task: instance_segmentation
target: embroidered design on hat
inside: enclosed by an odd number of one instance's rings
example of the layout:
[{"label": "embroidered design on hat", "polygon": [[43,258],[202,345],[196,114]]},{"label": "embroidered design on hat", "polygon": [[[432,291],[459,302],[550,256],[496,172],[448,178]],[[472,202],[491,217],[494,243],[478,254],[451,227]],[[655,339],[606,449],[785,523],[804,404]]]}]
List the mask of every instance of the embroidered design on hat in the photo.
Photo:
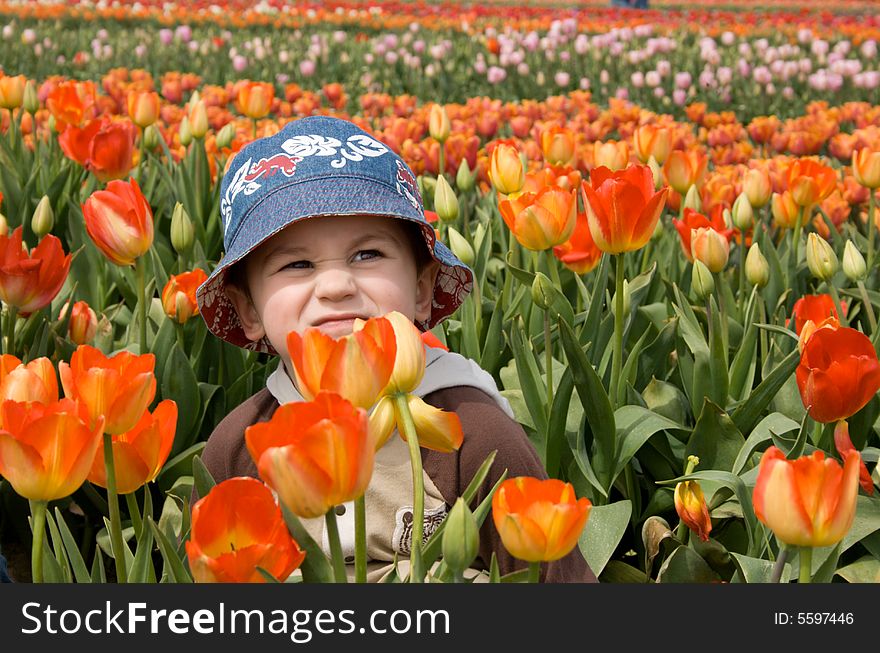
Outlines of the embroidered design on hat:
[{"label": "embroidered design on hat", "polygon": [[[413,506],[404,506],[395,513],[395,527],[392,538],[392,549],[399,554],[407,556],[411,555],[413,530]],[[448,512],[448,508],[444,503],[432,509],[425,507],[423,527],[423,543],[427,542],[428,539],[444,520]]]},{"label": "embroidered design on hat", "polygon": [[280,153],[262,159],[252,164],[253,159],[249,158],[234,174],[232,179],[221,202],[221,214],[223,219],[224,237],[231,221],[232,206],[237,196],[242,192],[247,196],[251,195],[263,186],[256,181],[264,177],[272,177],[279,171],[286,177],[291,178],[296,173],[296,164],[302,161],[302,157]]},{"label": "embroidered design on hat", "polygon": [[398,193],[404,196],[416,210],[422,210],[418,199],[419,195],[415,178],[411,172],[400,160],[395,160],[397,169],[395,179],[395,187]]}]

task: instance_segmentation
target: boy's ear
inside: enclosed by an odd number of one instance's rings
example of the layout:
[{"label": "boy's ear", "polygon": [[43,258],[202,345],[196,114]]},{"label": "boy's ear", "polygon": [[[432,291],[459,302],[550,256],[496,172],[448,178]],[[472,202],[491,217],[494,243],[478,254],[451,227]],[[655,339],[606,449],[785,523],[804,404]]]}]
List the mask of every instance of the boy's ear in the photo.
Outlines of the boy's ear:
[{"label": "boy's ear", "polygon": [[225,290],[237,313],[245,334],[248,339],[255,342],[263,338],[266,333],[259,315],[247,291],[234,284],[227,284]]},{"label": "boy's ear", "polygon": [[431,315],[433,304],[433,296],[436,279],[440,265],[437,261],[432,260],[422,268],[417,278],[416,295],[415,319],[421,322],[427,321]]}]

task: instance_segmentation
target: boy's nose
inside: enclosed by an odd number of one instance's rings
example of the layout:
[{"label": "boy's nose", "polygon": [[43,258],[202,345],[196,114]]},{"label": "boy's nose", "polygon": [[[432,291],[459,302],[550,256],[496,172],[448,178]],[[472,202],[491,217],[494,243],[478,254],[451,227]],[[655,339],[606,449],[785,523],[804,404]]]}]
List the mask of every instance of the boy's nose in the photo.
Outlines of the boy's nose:
[{"label": "boy's nose", "polygon": [[320,272],[317,276],[315,283],[315,295],[319,298],[335,301],[349,297],[355,293],[356,286],[353,274],[348,270],[343,268],[331,267]]}]

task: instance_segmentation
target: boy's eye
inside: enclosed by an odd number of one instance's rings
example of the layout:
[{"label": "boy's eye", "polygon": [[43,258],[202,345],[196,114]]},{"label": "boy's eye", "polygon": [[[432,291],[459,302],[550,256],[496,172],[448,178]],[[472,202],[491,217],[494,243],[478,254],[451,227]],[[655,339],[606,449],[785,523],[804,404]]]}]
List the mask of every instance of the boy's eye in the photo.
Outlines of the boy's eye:
[{"label": "boy's eye", "polygon": [[383,256],[380,251],[372,249],[368,250],[362,250],[358,251],[355,255],[355,260],[369,260]]},{"label": "boy's eye", "polygon": [[284,266],[285,268],[298,269],[306,269],[312,266],[310,261],[304,260],[294,261],[289,263]]}]

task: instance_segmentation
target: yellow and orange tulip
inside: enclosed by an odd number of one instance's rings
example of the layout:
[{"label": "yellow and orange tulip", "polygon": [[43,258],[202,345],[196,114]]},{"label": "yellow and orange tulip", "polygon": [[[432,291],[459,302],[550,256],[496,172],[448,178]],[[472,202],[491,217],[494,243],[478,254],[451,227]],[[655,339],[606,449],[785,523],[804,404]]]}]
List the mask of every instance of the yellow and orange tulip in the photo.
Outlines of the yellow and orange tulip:
[{"label": "yellow and orange tulip", "polygon": [[729,241],[723,234],[710,227],[700,227],[691,230],[691,250],[692,258],[700,261],[713,273],[721,272],[727,264],[729,256]]},{"label": "yellow and orange tulip", "polygon": [[864,148],[853,152],[852,159],[852,167],[853,175],[859,184],[869,189],[874,190],[880,187],[880,151],[874,151],[868,148]]},{"label": "yellow and orange tulip", "polygon": [[667,184],[684,198],[691,186],[696,186],[699,190],[705,177],[708,165],[708,156],[697,149],[693,149],[686,152],[682,150],[672,150],[662,168]]},{"label": "yellow and orange tulip", "polygon": [[128,116],[134,124],[143,129],[153,124],[158,120],[160,112],[160,102],[159,95],[153,91],[139,91],[133,90],[128,93],[127,98],[127,106]]},{"label": "yellow and orange tulip", "polygon": [[161,300],[164,312],[171,319],[183,324],[193,316],[199,313],[198,306],[195,293],[199,286],[207,280],[207,274],[199,268],[191,271],[171,276],[162,291]]},{"label": "yellow and orange tulip", "polygon": [[677,513],[683,522],[704,541],[708,541],[712,526],[707,504],[699,483],[695,481],[684,481],[677,484],[674,491],[674,505]]},{"label": "yellow and orange tulip", "polygon": [[0,74],[0,107],[10,110],[15,109],[21,106],[23,101],[25,87],[27,80],[24,75],[9,76]]},{"label": "yellow and orange tulip", "polygon": [[636,128],[633,134],[633,145],[635,154],[641,163],[647,164],[652,155],[658,165],[662,166],[668,157],[671,149],[671,134],[669,128],[648,124]]},{"label": "yellow and orange tulip", "polygon": [[574,131],[566,127],[553,126],[544,130],[541,134],[541,148],[545,161],[551,165],[574,165],[576,150],[576,141]]},{"label": "yellow and orange tulip", "polygon": [[532,251],[542,251],[564,243],[570,238],[575,226],[577,202],[575,191],[566,191],[557,186],[548,186],[536,193],[524,193],[515,199],[502,200],[498,205],[505,223],[522,246]]},{"label": "yellow and orange tulip", "polygon": [[22,403],[7,400],[0,405],[0,473],[22,497],[35,501],[49,501],[67,497],[78,489],[86,479],[93,460],[102,441],[103,420],[99,419],[91,429],[86,423],[80,407],[73,400],[64,399],[47,405],[36,402]]},{"label": "yellow and orange tulip", "polygon": [[236,100],[237,109],[242,114],[252,119],[258,119],[267,116],[271,110],[274,97],[274,86],[266,82],[243,82],[239,88]]},{"label": "yellow and orange tulip", "polygon": [[530,562],[547,562],[557,560],[567,555],[576,545],[590,514],[592,503],[586,498],[577,499],[573,486],[558,479],[541,480],[531,477],[516,477],[503,481],[492,497],[492,514],[494,523],[504,546],[511,555],[518,559]]},{"label": "yellow and orange tulip", "polygon": [[20,402],[38,402],[44,404],[50,404],[58,401],[59,393],[55,367],[47,357],[41,357],[24,364],[16,357],[9,354],[3,354],[0,358],[0,402],[8,400]]},{"label": "yellow and orange tulip", "polygon": [[306,400],[312,400],[322,391],[329,391],[340,395],[357,407],[368,409],[374,405],[388,383],[394,368],[397,346],[394,330],[388,319],[381,317],[368,319],[359,330],[356,323],[354,332],[337,340],[313,327],[308,329],[301,335],[293,330],[287,337],[287,347],[299,391]]},{"label": "yellow and orange tulip", "polygon": [[305,554],[290,535],[279,507],[269,488],[259,480],[246,477],[233,477],[214,486],[208,494],[193,505],[191,535],[185,546],[194,581],[201,583],[216,582],[260,583],[267,581],[257,568],[263,569],[280,581],[287,579],[303,562]]},{"label": "yellow and orange tulip", "polygon": [[782,193],[773,193],[771,201],[771,210],[773,218],[773,224],[778,228],[794,229],[797,223],[799,208],[789,191],[785,191]]},{"label": "yellow and orange tulip", "polygon": [[772,192],[772,185],[769,173],[766,169],[758,168],[753,168],[746,172],[743,179],[743,190],[752,208],[760,208],[766,205],[770,200]]},{"label": "yellow and orange tulip", "polygon": [[593,143],[593,163],[594,167],[605,167],[613,171],[621,170],[627,167],[629,163],[629,149],[626,141],[614,141],[600,142],[598,141]]},{"label": "yellow and orange tulip", "polygon": [[820,163],[812,159],[797,159],[788,166],[786,177],[787,187],[794,202],[800,207],[809,207],[827,198],[837,187],[837,175],[832,167]]},{"label": "yellow and orange tulip", "polygon": [[278,495],[282,503],[298,516],[309,518],[322,516],[335,505],[356,499],[364,494],[372,475],[375,449],[369,434],[366,410],[354,406],[338,394],[322,391],[311,402],[292,402],[280,406],[269,421],[249,426],[245,431],[245,442],[262,478]]},{"label": "yellow and orange tulip", "polygon": [[101,351],[89,345],[81,345],[74,352],[69,363],[62,361],[57,365],[65,396],[80,401],[85,405],[92,423],[103,420],[105,432],[114,435],[122,434],[134,428],[154,399],[156,388],[156,379],[154,374],[155,356],[151,353],[139,355],[123,350],[110,357],[105,356]]},{"label": "yellow and orange tulip", "polygon": [[501,142],[493,148],[489,162],[488,175],[491,182],[499,194],[509,195],[520,192],[525,182],[525,175],[522,161],[516,147]]},{"label": "yellow and orange tulip", "polygon": [[95,311],[84,301],[81,300],[74,303],[68,325],[68,335],[73,343],[77,345],[90,344],[94,339],[97,333],[98,321]]},{"label": "yellow and orange tulip", "polygon": [[777,447],[771,445],[761,457],[756,484],[752,495],[756,517],[776,534],[780,541],[793,546],[819,547],[834,545],[844,537],[851,527],[855,513],[858,488],[860,456],[854,449],[845,455],[843,468],[837,461],[826,457],[822,450],[789,461]]},{"label": "yellow and orange tulip", "polygon": [[82,206],[87,232],[100,251],[112,262],[118,265],[131,265],[152,247],[154,233],[152,209],[140,189],[136,180],[132,179],[128,182],[118,180],[109,182],[105,190],[94,191]]}]

